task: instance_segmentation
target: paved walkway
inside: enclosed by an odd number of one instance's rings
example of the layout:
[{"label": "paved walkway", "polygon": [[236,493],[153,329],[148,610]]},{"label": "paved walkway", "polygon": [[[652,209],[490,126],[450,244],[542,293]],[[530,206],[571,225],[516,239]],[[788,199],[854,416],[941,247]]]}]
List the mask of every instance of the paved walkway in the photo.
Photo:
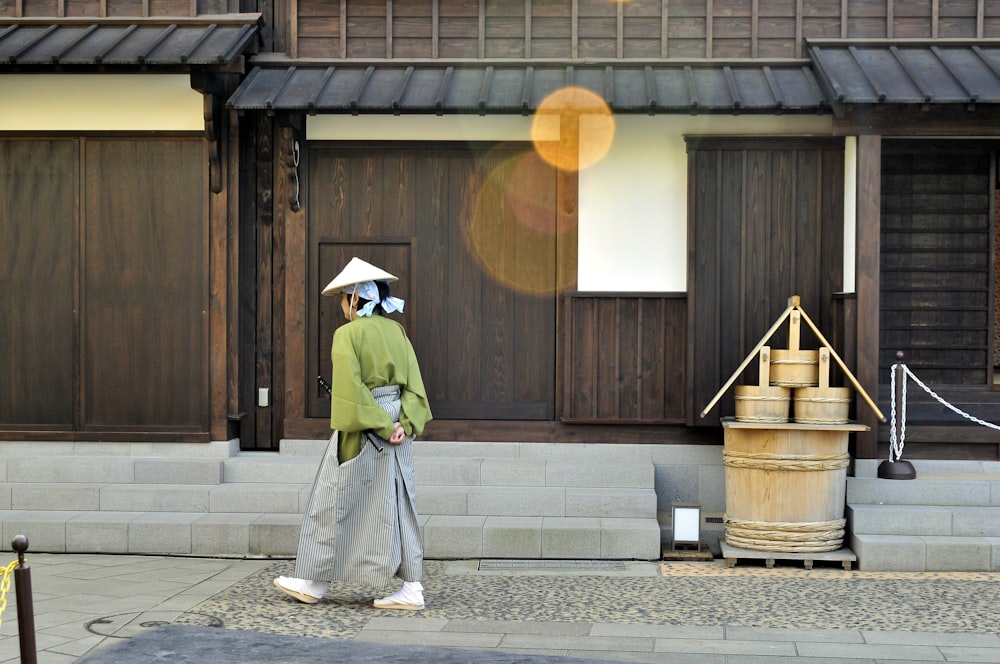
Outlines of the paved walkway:
[{"label": "paved walkway", "polygon": [[[424,580],[427,608],[421,612],[390,613],[371,608],[372,592],[357,588],[335,588],[322,603],[306,606],[285,598],[270,585],[274,575],[291,573],[292,561],[211,559],[180,557],[33,554],[29,551],[39,663],[115,661],[114,650],[159,635],[187,634],[186,646],[210,633],[225,637],[238,662],[278,661],[252,658],[254,647],[300,641],[304,652],[322,653],[325,662],[337,645],[370,655],[356,661],[371,661],[398,646],[419,646],[418,653],[451,653],[439,661],[461,661],[450,648],[491,651],[482,661],[508,661],[506,653],[521,655],[520,662],[542,662],[553,656],[582,660],[748,664],[758,662],[1000,662],[1000,573],[878,573],[780,564],[771,570],[750,561],[729,569],[724,562],[631,563],[610,561],[427,561]],[[18,662],[17,617],[13,583],[0,630],[0,662]],[[128,662],[196,660],[164,658],[162,652],[145,660],[130,654]],[[322,661],[304,654],[280,661]]]}]

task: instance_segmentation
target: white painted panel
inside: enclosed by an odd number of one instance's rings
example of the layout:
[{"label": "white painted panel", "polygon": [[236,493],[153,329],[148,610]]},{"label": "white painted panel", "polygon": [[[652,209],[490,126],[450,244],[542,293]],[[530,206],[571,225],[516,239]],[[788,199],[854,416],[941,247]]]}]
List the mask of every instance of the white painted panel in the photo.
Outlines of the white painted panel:
[{"label": "white painted panel", "polygon": [[845,139],[845,151],[844,180],[845,184],[844,199],[844,224],[843,293],[853,293],[856,289],[856,222],[857,200],[857,138],[852,136]]},{"label": "white painted panel", "polygon": [[606,159],[580,173],[579,258],[578,287],[584,291],[629,291],[684,292],[687,288],[687,157],[684,137],[690,135],[795,135],[828,136],[833,132],[831,118],[819,116],[618,116],[615,142]]},{"label": "white painted panel", "polygon": [[[379,140],[398,141],[417,140],[440,141],[516,141],[531,140],[532,117],[528,116],[512,115],[481,116],[477,115],[417,116],[371,115],[364,116],[336,115],[307,116],[306,132],[308,140]],[[558,139],[558,118],[551,118],[548,128],[549,140]]]},{"label": "white painted panel", "polygon": [[[832,119],[824,116],[692,116],[685,115],[617,116],[614,142],[607,157],[579,174],[579,289],[586,291],[617,291],[685,292],[687,287],[687,160],[685,135],[775,135],[832,136]],[[329,115],[307,117],[307,137],[311,140],[386,140],[395,141],[434,140],[449,141],[530,140],[531,118],[519,116],[356,116]],[[558,139],[558,127],[552,126],[550,139]],[[588,127],[585,118],[580,120],[582,132]]]},{"label": "white painted panel", "polygon": [[202,95],[191,88],[187,75],[85,74],[0,74],[0,130],[7,131],[204,131],[204,108]]}]

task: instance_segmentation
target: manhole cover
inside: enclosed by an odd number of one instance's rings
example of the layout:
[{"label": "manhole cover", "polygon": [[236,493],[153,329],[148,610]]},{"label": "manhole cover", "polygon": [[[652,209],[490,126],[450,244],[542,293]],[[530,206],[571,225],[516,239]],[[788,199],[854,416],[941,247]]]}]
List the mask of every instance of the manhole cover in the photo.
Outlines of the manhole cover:
[{"label": "manhole cover", "polygon": [[149,611],[147,612],[131,612],[118,614],[97,618],[86,623],[85,628],[90,632],[100,636],[120,638],[130,638],[142,632],[171,624],[181,624],[205,627],[223,627],[223,621],[217,617],[206,614],[187,612]]}]

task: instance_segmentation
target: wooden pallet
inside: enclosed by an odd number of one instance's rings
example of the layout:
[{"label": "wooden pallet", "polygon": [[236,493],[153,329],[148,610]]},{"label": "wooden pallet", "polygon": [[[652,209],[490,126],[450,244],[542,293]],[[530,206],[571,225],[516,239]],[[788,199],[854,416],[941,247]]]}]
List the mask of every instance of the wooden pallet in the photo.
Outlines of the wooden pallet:
[{"label": "wooden pallet", "polygon": [[851,571],[852,563],[857,560],[857,556],[850,549],[845,547],[835,551],[825,552],[811,552],[807,553],[762,551],[737,548],[727,544],[725,540],[721,540],[722,556],[726,561],[728,567],[734,567],[740,558],[758,560],[764,560],[767,568],[773,568],[777,560],[788,561],[802,561],[805,570],[812,570],[814,561],[827,561],[840,562],[845,570]]}]

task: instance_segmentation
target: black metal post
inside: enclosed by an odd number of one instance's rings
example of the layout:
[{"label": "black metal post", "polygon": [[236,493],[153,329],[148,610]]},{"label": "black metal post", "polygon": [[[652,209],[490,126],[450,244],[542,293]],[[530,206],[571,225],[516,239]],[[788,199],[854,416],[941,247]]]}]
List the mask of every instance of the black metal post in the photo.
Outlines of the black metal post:
[{"label": "black metal post", "polygon": [[27,550],[29,543],[27,537],[23,535],[16,535],[12,541],[12,547],[18,554],[18,564],[14,570],[14,579],[16,587],[16,594],[20,651],[20,658],[21,664],[37,664],[37,658],[32,594],[30,572],[30,567],[24,562],[24,554]]}]

